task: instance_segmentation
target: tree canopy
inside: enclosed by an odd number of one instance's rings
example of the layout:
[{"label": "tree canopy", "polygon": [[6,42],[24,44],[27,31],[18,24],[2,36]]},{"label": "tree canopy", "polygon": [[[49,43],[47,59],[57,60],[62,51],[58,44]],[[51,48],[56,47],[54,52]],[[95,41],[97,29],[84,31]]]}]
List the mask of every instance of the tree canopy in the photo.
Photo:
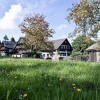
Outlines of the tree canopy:
[{"label": "tree canopy", "polygon": [[11,40],[12,42],[16,42],[14,37],[12,37]]},{"label": "tree canopy", "polygon": [[100,29],[100,1],[96,0],[90,0],[92,1],[85,0],[81,0],[81,2],[77,4],[73,4],[72,8],[70,8],[70,11],[68,17],[67,15],[67,20],[70,21],[71,21],[71,20],[75,22],[76,26],[73,33],[71,35],[73,36],[77,34],[82,34],[95,37]]},{"label": "tree canopy", "polygon": [[6,35],[2,38],[6,41],[9,40],[7,35]]},{"label": "tree canopy", "polygon": [[40,51],[48,49],[49,50],[53,48],[53,47],[52,43],[48,42],[48,38],[49,40],[50,36],[51,38],[54,32],[54,30],[49,28],[49,23],[46,21],[44,16],[39,14],[38,14],[34,15],[35,16],[25,18],[24,20],[20,26],[22,33],[25,34],[25,40],[24,38],[26,46],[34,51]]},{"label": "tree canopy", "polygon": [[84,55],[85,53],[86,48],[87,48],[93,44],[95,42],[88,37],[84,35],[80,35],[82,36],[79,36],[74,40],[72,44],[73,50],[73,55]]}]

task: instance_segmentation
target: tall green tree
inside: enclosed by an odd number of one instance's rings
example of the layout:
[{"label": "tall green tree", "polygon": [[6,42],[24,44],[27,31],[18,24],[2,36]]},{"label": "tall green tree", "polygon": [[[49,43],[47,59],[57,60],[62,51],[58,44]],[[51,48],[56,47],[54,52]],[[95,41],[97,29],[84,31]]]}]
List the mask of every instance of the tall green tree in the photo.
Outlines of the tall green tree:
[{"label": "tall green tree", "polygon": [[4,41],[5,41],[9,40],[7,35],[6,35],[3,37]]},{"label": "tall green tree", "polygon": [[67,20],[70,21],[74,21],[76,25],[76,26],[73,33],[71,35],[73,36],[77,34],[82,34],[92,36],[94,37],[98,35],[97,34],[100,29],[100,1],[98,0],[81,0],[81,2],[77,4],[73,4],[72,8],[70,8],[70,11],[68,17],[67,15]]},{"label": "tall green tree", "polygon": [[11,40],[12,42],[16,42],[14,37],[12,37]]},{"label": "tall green tree", "polygon": [[93,44],[95,42],[89,38],[91,37],[84,36],[86,35],[82,35],[80,36],[79,36],[75,39],[74,40],[72,44],[73,50],[72,56],[78,56],[76,55],[84,56],[85,54],[85,52],[86,48],[87,48]]},{"label": "tall green tree", "polygon": [[46,21],[44,16],[39,14],[38,14],[34,15],[35,16],[25,18],[21,25],[20,26],[22,33],[25,34],[25,39],[24,39],[25,41],[24,42],[28,48],[32,49],[31,50],[36,52],[46,50],[46,49],[51,50],[53,49],[53,47],[52,43],[48,42],[48,39],[54,34],[54,30],[49,28],[49,23]]}]

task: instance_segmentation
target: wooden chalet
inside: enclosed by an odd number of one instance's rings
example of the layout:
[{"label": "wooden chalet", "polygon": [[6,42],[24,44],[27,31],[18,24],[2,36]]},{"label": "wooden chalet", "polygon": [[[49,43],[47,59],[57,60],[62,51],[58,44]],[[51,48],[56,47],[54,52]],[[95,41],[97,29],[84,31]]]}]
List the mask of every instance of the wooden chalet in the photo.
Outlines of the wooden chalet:
[{"label": "wooden chalet", "polygon": [[[24,44],[23,43],[23,39],[25,38],[20,38],[18,42],[16,43],[14,43],[10,41],[5,41],[1,44],[0,49],[0,54],[1,56],[5,56],[20,57],[30,57],[31,55],[31,58],[34,54],[32,56],[32,52],[31,49],[26,49]],[[68,58],[72,52],[72,48],[68,40],[67,39],[66,37],[65,39],[61,39],[50,41],[51,42],[52,42],[54,48],[52,56],[51,53],[47,50],[44,52],[41,51],[41,53],[40,51],[38,57],[40,57],[44,59],[49,58],[53,59]]]},{"label": "wooden chalet", "polygon": [[31,50],[25,48],[24,44],[23,43],[23,39],[25,38],[20,38],[16,45],[14,49],[15,52],[16,53],[11,56],[16,57],[29,57],[29,55],[31,52]]},{"label": "wooden chalet", "polygon": [[66,58],[67,59],[71,54],[73,49],[72,48],[72,47],[67,38],[65,38],[63,39],[54,40],[50,41],[53,43],[54,48],[53,55],[52,55],[48,52],[42,52],[42,58],[46,59],[49,58],[56,60],[59,60],[61,58],[62,59]]},{"label": "wooden chalet", "polygon": [[16,44],[16,42],[8,41],[4,41],[1,43],[0,50],[0,55],[3,56],[13,56],[11,55],[15,53],[16,52],[12,50],[15,48]]}]

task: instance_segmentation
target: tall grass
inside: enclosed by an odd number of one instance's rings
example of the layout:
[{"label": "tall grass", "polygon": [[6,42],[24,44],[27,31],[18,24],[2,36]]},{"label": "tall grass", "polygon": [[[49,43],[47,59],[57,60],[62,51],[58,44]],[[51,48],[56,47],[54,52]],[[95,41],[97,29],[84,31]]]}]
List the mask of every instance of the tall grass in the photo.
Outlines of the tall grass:
[{"label": "tall grass", "polygon": [[4,58],[0,59],[0,100],[99,100],[100,98],[100,64],[92,63],[79,62],[75,62],[59,61],[61,62],[55,61],[38,60],[34,59],[19,59],[7,58]]}]

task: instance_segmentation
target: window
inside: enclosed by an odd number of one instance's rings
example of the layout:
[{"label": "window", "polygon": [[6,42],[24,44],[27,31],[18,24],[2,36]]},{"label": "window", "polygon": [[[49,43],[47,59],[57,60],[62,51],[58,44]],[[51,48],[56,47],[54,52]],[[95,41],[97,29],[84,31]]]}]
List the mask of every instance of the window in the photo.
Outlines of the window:
[{"label": "window", "polygon": [[45,57],[45,54],[43,54],[43,57]]},{"label": "window", "polygon": [[64,49],[67,49],[67,45],[66,46],[65,44]]},{"label": "window", "polygon": [[12,51],[12,49],[9,49],[9,53],[13,52]]},{"label": "window", "polygon": [[67,49],[67,45],[61,45],[61,49]]},{"label": "window", "polygon": [[61,53],[61,56],[66,56],[66,53]]}]

